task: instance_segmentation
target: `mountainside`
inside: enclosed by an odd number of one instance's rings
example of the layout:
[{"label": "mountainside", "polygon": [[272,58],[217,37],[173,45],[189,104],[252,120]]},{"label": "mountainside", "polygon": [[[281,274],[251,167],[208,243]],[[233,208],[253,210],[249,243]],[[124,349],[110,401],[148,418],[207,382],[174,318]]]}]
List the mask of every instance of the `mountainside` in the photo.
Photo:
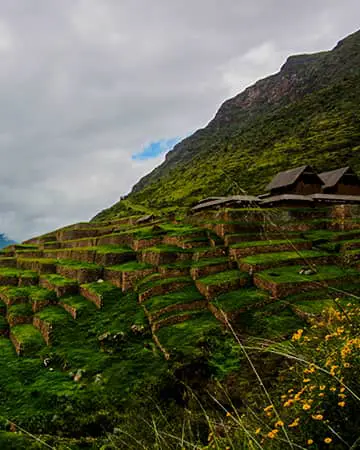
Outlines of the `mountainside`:
[{"label": "mountainside", "polygon": [[0,233],[0,249],[12,244],[16,242],[15,241],[9,240],[5,234]]},{"label": "mountainside", "polygon": [[349,164],[360,172],[360,114],[358,108],[360,97],[360,30],[339,42],[332,51],[308,55],[290,56],[279,73],[259,81],[222,105],[212,121],[205,128],[198,131],[178,144],[167,154],[165,162],[139,181],[125,200],[102,212],[96,218],[104,219],[127,212],[133,207],[138,210],[172,208],[180,205],[188,205],[207,195],[220,195],[245,191],[251,193],[260,193],[273,175],[278,171],[306,163],[312,164],[318,170],[329,170],[343,164]]}]

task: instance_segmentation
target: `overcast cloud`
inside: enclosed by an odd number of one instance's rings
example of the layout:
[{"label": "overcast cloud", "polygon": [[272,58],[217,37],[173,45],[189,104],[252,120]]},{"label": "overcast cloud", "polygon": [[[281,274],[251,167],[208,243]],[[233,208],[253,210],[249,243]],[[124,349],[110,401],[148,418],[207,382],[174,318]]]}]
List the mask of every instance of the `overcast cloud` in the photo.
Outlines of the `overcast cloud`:
[{"label": "overcast cloud", "polygon": [[360,6],[359,0],[250,0],[1,0],[0,8],[0,230],[15,239],[21,240],[66,224],[88,219],[126,194],[138,179],[161,162],[163,155],[148,159],[133,157],[151,145],[186,136],[209,121],[223,101],[264,76],[278,71],[288,55],[330,49],[342,38],[359,28]]}]

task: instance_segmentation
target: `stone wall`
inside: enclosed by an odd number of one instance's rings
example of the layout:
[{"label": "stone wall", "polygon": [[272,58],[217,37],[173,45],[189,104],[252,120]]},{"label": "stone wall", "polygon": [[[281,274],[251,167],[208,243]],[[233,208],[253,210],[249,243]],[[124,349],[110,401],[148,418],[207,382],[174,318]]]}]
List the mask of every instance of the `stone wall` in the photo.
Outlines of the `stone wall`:
[{"label": "stone wall", "polygon": [[152,296],[161,295],[173,292],[179,290],[180,290],[189,285],[189,282],[183,281],[175,281],[173,282],[172,282],[161,285],[154,286],[150,288],[144,292],[139,294],[139,303],[142,303]]},{"label": "stone wall", "polygon": [[191,277],[195,280],[202,277],[216,273],[225,271],[229,269],[232,265],[233,264],[229,261],[225,262],[201,267],[195,267],[191,268],[190,273]]},{"label": "stone wall", "polygon": [[100,309],[103,305],[103,299],[102,295],[91,290],[85,287],[81,286],[80,289],[80,295],[81,295],[95,304],[96,307]]},{"label": "stone wall", "polygon": [[161,244],[163,240],[162,237],[154,237],[156,238],[148,239],[134,239],[132,243],[131,244],[132,249],[135,251],[139,251],[143,249],[152,247]]},{"label": "stone wall", "polygon": [[229,251],[230,257],[236,260],[249,256],[257,254],[267,253],[284,252],[289,251],[311,249],[313,244],[310,242],[297,242],[293,244],[289,243],[279,244],[269,244],[258,246],[253,246],[252,248],[250,243],[248,247],[236,248],[230,248]]},{"label": "stone wall", "polygon": [[200,300],[190,303],[180,304],[176,304],[170,305],[159,310],[153,313],[149,312],[149,319],[150,323],[151,323],[160,317],[160,316],[169,312],[176,311],[182,312],[185,311],[197,310],[204,309],[207,307],[207,303],[209,303],[205,300]]},{"label": "stone wall", "polygon": [[102,278],[103,274],[103,270],[100,268],[75,268],[70,266],[66,266],[59,265],[57,268],[57,274],[58,274],[66,278],[77,280],[79,284],[90,283],[96,281],[101,278]]},{"label": "stone wall", "polygon": [[40,319],[39,317],[35,316],[33,319],[33,323],[34,327],[38,329],[42,335],[44,340],[48,346],[51,342],[51,337],[53,328],[51,324]]},{"label": "stone wall", "polygon": [[228,292],[230,291],[239,289],[247,284],[248,280],[246,279],[238,279],[230,281],[222,282],[217,283],[219,284],[211,284],[213,285],[203,284],[199,279],[195,283],[197,288],[202,295],[209,300],[213,299],[222,293]]}]

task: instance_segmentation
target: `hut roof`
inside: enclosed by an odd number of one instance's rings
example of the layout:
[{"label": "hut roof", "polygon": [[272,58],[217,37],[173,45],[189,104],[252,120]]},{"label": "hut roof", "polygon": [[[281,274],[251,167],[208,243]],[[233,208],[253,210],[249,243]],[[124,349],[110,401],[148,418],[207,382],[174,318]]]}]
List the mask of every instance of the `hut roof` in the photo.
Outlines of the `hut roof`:
[{"label": "hut roof", "polygon": [[345,174],[349,174],[354,176],[358,181],[358,178],[354,171],[353,171],[349,166],[341,168],[330,171],[324,172],[319,174],[319,176],[322,180],[324,183],[324,188],[329,188],[335,186]]},{"label": "hut roof", "polygon": [[313,194],[308,197],[310,197],[314,200],[316,201],[320,201],[332,203],[360,203],[360,196],[350,195],[328,194],[316,193],[318,194]]},{"label": "hut roof", "polygon": [[207,203],[211,201],[219,200],[224,198],[225,197],[217,196],[212,196],[214,197],[209,197],[202,199],[198,202],[197,203],[196,205],[201,205],[199,204]]},{"label": "hut roof", "polygon": [[192,212],[196,212],[205,209],[215,208],[224,206],[229,205],[240,206],[245,203],[258,203],[259,199],[255,196],[243,195],[234,195],[236,196],[223,197],[217,200],[214,200],[198,204],[191,209]]},{"label": "hut roof", "polygon": [[323,184],[323,182],[308,164],[303,166],[299,167],[278,173],[267,186],[266,189],[268,191],[279,188],[289,186],[296,182],[296,181],[303,173],[307,172],[312,174],[318,177],[321,184]]},{"label": "hut roof", "polygon": [[284,202],[313,202],[313,200],[312,196],[308,195],[288,194],[282,194],[280,195],[276,195],[265,198],[261,201],[261,205],[265,205],[275,203]]}]

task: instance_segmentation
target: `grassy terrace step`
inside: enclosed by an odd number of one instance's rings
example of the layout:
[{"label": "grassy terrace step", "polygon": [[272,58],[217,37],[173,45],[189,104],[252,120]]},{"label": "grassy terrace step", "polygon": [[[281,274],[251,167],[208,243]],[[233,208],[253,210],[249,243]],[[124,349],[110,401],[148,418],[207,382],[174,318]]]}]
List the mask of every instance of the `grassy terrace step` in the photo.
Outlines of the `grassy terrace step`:
[{"label": "grassy terrace step", "polygon": [[288,267],[282,267],[275,269],[271,269],[256,273],[254,277],[254,284],[259,288],[269,291],[274,297],[279,298],[305,291],[323,288],[327,286],[331,286],[346,281],[358,280],[359,272],[352,269],[346,269],[336,266],[321,266],[317,267],[317,273],[310,275],[303,275],[299,273],[303,267],[301,266],[290,266]]},{"label": "grassy terrace step", "polygon": [[199,301],[195,304],[190,304],[186,310],[175,310],[169,311],[160,316],[152,322],[151,327],[153,332],[156,333],[160,329],[167,326],[172,325],[178,324],[183,322],[195,319],[196,317],[200,317],[207,312],[206,303],[204,300],[202,305]]},{"label": "grassy terrace step", "polygon": [[272,240],[281,240],[285,238],[290,239],[299,238],[303,236],[298,232],[287,232],[283,233],[269,232],[256,232],[252,233],[245,233],[229,234],[224,236],[224,244],[227,246],[243,242],[265,241]]},{"label": "grassy terrace step", "polygon": [[61,241],[61,247],[59,248],[67,249],[72,248],[93,247],[97,246],[99,239],[100,238],[94,237],[90,237],[88,238],[76,239],[64,241]]},{"label": "grassy terrace step", "polygon": [[191,277],[195,280],[199,278],[207,276],[218,272],[222,272],[228,269],[234,268],[234,262],[230,261],[227,257],[219,257],[221,258],[204,259],[194,262],[193,263],[190,272]]},{"label": "grassy terrace step", "polygon": [[30,292],[30,288],[28,287],[1,287],[0,290],[0,298],[7,306],[8,307],[17,304],[24,303],[28,302]]},{"label": "grassy terrace step", "polygon": [[156,269],[152,266],[148,264],[144,263],[140,263],[136,261],[132,261],[124,264],[104,268],[104,279],[109,282],[125,291],[129,290],[134,288],[137,282],[147,276],[155,272]]},{"label": "grassy terrace step", "polygon": [[240,314],[250,310],[261,308],[268,303],[273,301],[267,292],[254,288],[245,288],[220,295],[209,304],[209,308],[218,319],[223,322],[227,322],[222,312],[224,312],[229,320],[233,320]]},{"label": "grassy terrace step", "polygon": [[20,356],[36,356],[41,349],[42,349],[44,345],[44,341],[41,334],[33,325],[29,324],[22,325],[17,325],[11,328],[10,334],[10,338],[15,348],[16,353]]},{"label": "grassy terrace step", "polygon": [[22,286],[20,287],[27,286],[35,285],[38,283],[39,277],[37,273],[29,270],[22,270],[14,268],[0,268],[0,286]]},{"label": "grassy terrace step", "polygon": [[139,302],[141,303],[153,296],[160,295],[167,293],[178,291],[182,289],[187,286],[191,285],[194,281],[189,277],[178,277],[165,279],[161,279],[159,274],[153,274],[143,280],[145,281],[137,285],[137,290],[139,297]]},{"label": "grassy terrace step", "polygon": [[70,295],[78,293],[78,283],[75,281],[56,274],[51,274],[47,275],[42,275],[40,278],[39,285],[43,288],[55,291],[56,295],[58,298],[66,295]]},{"label": "grassy terrace step", "polygon": [[100,283],[96,282],[94,283],[90,283],[81,285],[80,290],[80,294],[85,298],[89,300],[95,304],[98,308],[102,308],[105,302],[110,298],[114,298],[114,295],[120,299],[122,294],[121,290],[110,283],[106,282]]},{"label": "grassy terrace step", "polygon": [[36,272],[40,274],[49,273],[56,273],[56,267],[57,263],[56,259],[42,258],[29,258],[17,257],[17,268],[25,270],[30,270]]},{"label": "grassy terrace step", "polygon": [[16,250],[15,252],[15,256],[19,258],[42,258],[43,256],[43,250],[37,249],[30,249],[28,250]]},{"label": "grassy terrace step", "polygon": [[14,268],[17,266],[17,262],[15,257],[9,257],[4,256],[0,257],[0,268]]},{"label": "grassy terrace step", "polygon": [[58,306],[49,306],[36,313],[33,319],[33,323],[34,327],[38,329],[42,335],[45,342],[48,346],[53,342],[54,328],[55,326],[61,327],[68,322],[69,318],[68,312],[62,308]]},{"label": "grassy terrace step", "polygon": [[163,278],[169,278],[183,276],[188,276],[190,273],[190,269],[192,265],[192,261],[188,260],[190,261],[182,261],[175,263],[165,264],[157,267],[159,273],[160,273]]},{"label": "grassy terrace step", "polygon": [[236,290],[244,286],[249,282],[249,278],[248,274],[241,272],[237,270],[229,270],[227,271],[221,272],[196,280],[196,286],[200,292],[205,297],[210,300],[215,298],[219,294],[233,290]]},{"label": "grassy terrace step", "polygon": [[227,247],[223,246],[217,246],[215,247],[207,247],[197,248],[193,250],[193,261],[198,261],[202,259],[215,258],[219,257],[223,257],[227,255]]},{"label": "grassy terrace step", "polygon": [[266,305],[264,308],[251,310],[243,315],[239,317],[244,332],[256,338],[270,339],[273,341],[287,339],[291,337],[295,330],[302,328],[306,325],[305,321],[295,314],[291,307],[284,302],[279,301]]},{"label": "grassy terrace step", "polygon": [[168,326],[164,326],[157,331],[157,336],[161,344],[172,354],[180,354],[190,356],[193,358],[201,354],[201,343],[206,342],[207,338],[211,336],[213,337],[222,332],[221,325],[210,312],[204,312],[201,314],[195,314],[194,317],[182,322]]},{"label": "grassy terrace step", "polygon": [[145,240],[159,237],[161,235],[165,232],[157,226],[142,226],[122,231],[102,236],[98,239],[98,245],[107,245],[111,244],[122,245],[132,245],[135,240]]},{"label": "grassy terrace step", "polygon": [[3,249],[3,251],[7,252],[10,251],[22,251],[20,250],[27,251],[35,251],[39,249],[38,245],[26,244],[13,244],[9,246],[8,246]]},{"label": "grassy terrace step", "polygon": [[204,298],[195,287],[190,285],[181,290],[171,293],[167,293],[163,295],[158,296],[154,296],[148,299],[144,304],[147,311],[150,319],[153,320],[166,313],[172,311],[177,311],[182,310],[191,309],[193,304],[197,305],[200,301],[202,306],[204,302]]},{"label": "grassy terrace step", "polygon": [[315,230],[305,233],[306,238],[313,241],[338,241],[356,239],[360,238],[360,230],[354,230],[342,232],[333,231],[329,230]]},{"label": "grassy terrace step", "polygon": [[158,245],[160,246],[146,248],[142,250],[140,258],[142,262],[157,266],[158,265],[173,263],[176,261],[183,261],[192,259],[192,253],[191,249],[184,249],[176,246],[168,245]]},{"label": "grassy terrace step", "polygon": [[301,264],[305,265],[314,264],[323,264],[321,265],[330,264],[336,262],[337,257],[326,252],[314,250],[300,250],[297,252],[289,252],[269,253],[252,255],[238,260],[239,269],[248,272],[255,272],[264,270],[268,268],[292,265],[297,265]]},{"label": "grassy terrace step", "polygon": [[67,296],[60,299],[58,305],[65,309],[69,313],[73,319],[77,319],[79,317],[83,316],[84,314],[88,314],[93,313],[96,309],[95,305],[80,295],[74,296]]},{"label": "grassy terrace step", "polygon": [[103,268],[97,264],[82,262],[71,260],[59,260],[57,264],[57,274],[70,279],[76,280],[80,284],[92,282],[102,278],[103,274]]},{"label": "grassy terrace step", "polygon": [[243,242],[235,244],[231,246],[229,252],[231,257],[235,259],[239,259],[256,254],[263,253],[267,253],[300,250],[311,249],[312,243],[303,239],[295,239],[291,240],[283,239],[284,240],[263,241]]},{"label": "grassy terrace step", "polygon": [[8,322],[11,327],[22,324],[27,324],[32,323],[33,319],[33,311],[31,305],[27,303],[21,303],[19,304],[15,304],[8,307],[6,317]]},{"label": "grassy terrace step", "polygon": [[31,287],[29,293],[29,297],[28,299],[34,312],[38,312],[45,307],[56,302],[56,293],[53,291],[39,287]]}]

